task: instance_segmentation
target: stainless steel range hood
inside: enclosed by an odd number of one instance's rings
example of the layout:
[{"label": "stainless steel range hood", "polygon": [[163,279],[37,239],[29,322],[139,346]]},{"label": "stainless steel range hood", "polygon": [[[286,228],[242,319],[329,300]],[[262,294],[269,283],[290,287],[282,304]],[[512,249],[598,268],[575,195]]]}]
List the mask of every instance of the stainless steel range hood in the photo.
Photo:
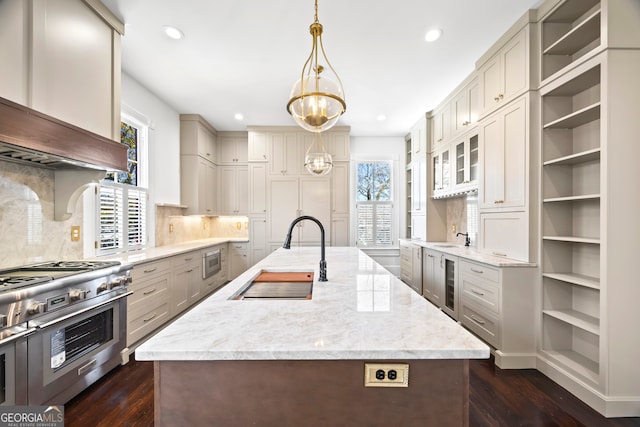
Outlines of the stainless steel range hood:
[{"label": "stainless steel range hood", "polygon": [[71,169],[83,168],[98,170],[118,170],[125,171],[127,167],[127,147],[120,143],[80,128],[0,97],[0,159],[13,161],[28,162],[33,165],[52,168]]},{"label": "stainless steel range hood", "polygon": [[95,185],[105,176],[107,170],[116,170],[125,171],[127,167],[127,149],[125,145],[83,129],[0,97],[0,160],[23,163],[35,166],[54,169],[55,188],[54,193],[54,219],[60,221],[70,218],[79,198],[88,186]]}]

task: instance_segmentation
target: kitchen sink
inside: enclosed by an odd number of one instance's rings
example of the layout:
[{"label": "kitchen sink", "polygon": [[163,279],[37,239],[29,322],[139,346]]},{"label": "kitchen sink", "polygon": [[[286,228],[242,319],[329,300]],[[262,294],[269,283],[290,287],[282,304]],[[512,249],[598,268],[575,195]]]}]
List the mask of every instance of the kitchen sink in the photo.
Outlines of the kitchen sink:
[{"label": "kitchen sink", "polygon": [[314,271],[262,271],[229,299],[236,300],[262,299],[273,300],[307,300],[312,299]]},{"label": "kitchen sink", "polygon": [[443,248],[448,248],[457,247],[460,245],[450,244],[436,244],[433,246]]}]

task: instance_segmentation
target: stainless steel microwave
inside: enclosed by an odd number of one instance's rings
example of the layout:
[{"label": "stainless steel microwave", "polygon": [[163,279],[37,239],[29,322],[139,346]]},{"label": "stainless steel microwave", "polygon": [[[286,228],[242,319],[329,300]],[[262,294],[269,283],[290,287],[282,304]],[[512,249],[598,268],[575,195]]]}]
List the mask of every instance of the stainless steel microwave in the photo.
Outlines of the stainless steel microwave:
[{"label": "stainless steel microwave", "polygon": [[216,250],[210,251],[203,254],[203,266],[202,270],[203,274],[203,279],[206,279],[212,276],[221,271],[221,253],[220,248]]}]

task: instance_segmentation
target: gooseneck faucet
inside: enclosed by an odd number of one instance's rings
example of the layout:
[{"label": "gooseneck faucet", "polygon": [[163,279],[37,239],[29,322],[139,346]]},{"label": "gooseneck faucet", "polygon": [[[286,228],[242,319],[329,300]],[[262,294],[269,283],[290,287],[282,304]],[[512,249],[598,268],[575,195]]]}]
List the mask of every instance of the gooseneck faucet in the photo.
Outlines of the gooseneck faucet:
[{"label": "gooseneck faucet", "polygon": [[283,248],[290,249],[291,242],[293,230],[297,223],[304,220],[310,220],[314,222],[319,226],[321,234],[321,248],[320,271],[320,276],[318,280],[322,282],[327,282],[326,270],[325,247],[325,233],[324,228],[320,221],[314,217],[306,215],[303,215],[293,220],[290,226],[283,245]]},{"label": "gooseneck faucet", "polygon": [[465,246],[470,246],[470,240],[469,233],[460,233],[460,232],[456,234],[456,237],[461,235],[465,236]]}]

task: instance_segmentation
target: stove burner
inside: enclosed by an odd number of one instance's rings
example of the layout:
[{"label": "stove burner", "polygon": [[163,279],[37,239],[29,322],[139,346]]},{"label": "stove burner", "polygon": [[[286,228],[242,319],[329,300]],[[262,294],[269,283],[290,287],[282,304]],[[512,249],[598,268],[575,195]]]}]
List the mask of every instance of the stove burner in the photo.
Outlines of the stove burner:
[{"label": "stove burner", "polygon": [[53,278],[48,276],[0,276],[0,289],[4,290],[43,283],[53,280]]},{"label": "stove burner", "polygon": [[116,261],[59,261],[55,262],[50,262],[27,267],[31,270],[74,270],[72,271],[81,270],[96,270],[96,269],[119,265],[120,263]]}]

